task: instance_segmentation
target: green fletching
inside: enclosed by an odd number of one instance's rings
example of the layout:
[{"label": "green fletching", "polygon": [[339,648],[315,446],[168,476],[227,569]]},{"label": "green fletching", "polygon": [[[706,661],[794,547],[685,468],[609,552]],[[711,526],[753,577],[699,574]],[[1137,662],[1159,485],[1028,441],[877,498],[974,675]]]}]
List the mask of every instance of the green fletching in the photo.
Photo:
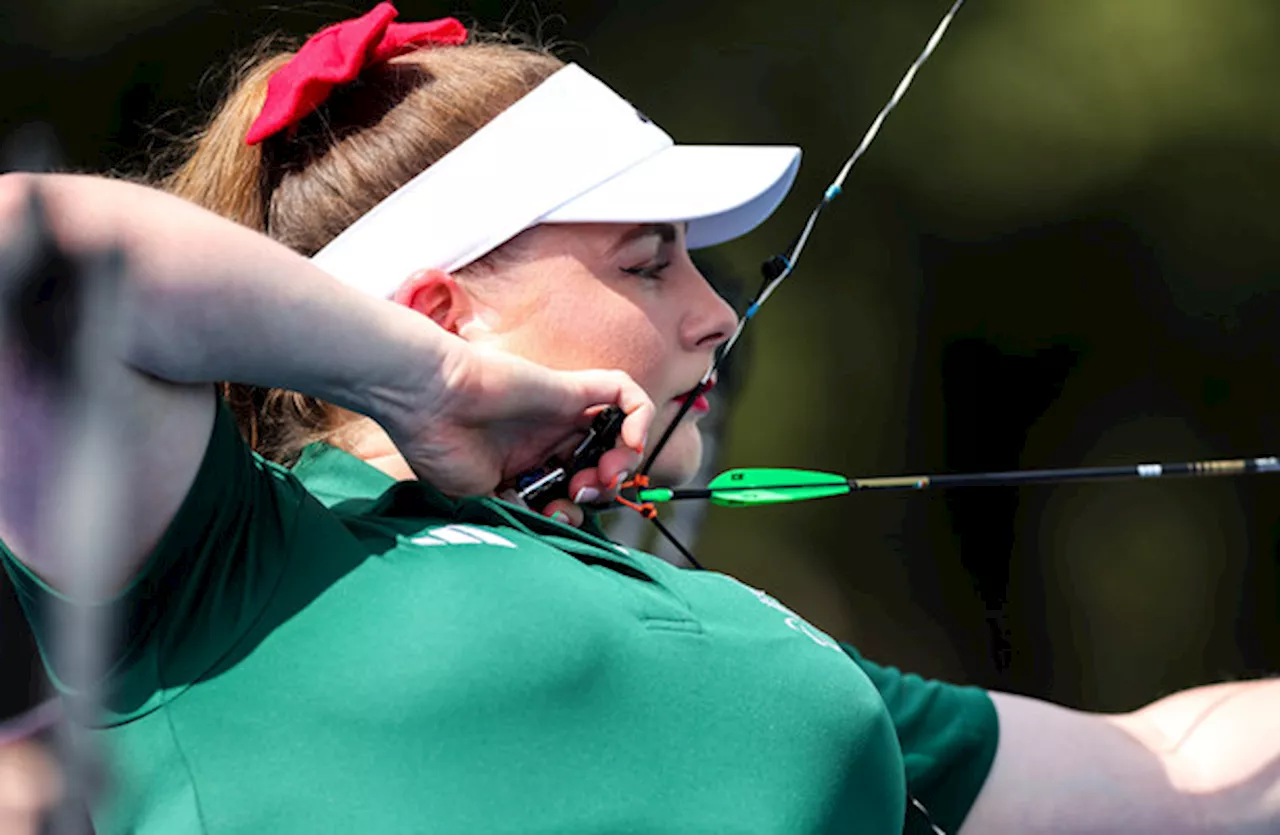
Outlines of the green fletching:
[{"label": "green fletching", "polygon": [[711,481],[707,488],[713,492],[709,501],[723,506],[738,507],[790,502],[829,497],[846,494],[851,489],[846,479],[840,475],[803,470],[762,468],[728,470]]}]

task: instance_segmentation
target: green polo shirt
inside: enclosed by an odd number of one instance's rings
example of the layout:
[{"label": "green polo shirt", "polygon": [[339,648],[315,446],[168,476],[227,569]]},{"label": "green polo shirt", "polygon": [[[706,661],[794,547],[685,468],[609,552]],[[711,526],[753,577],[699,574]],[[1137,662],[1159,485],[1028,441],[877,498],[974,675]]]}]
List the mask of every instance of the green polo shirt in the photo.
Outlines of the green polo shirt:
[{"label": "green polo shirt", "polygon": [[[113,654],[111,692],[99,733],[109,755],[114,789],[95,817],[100,835],[387,833],[850,833],[892,835],[902,832],[908,789],[930,807],[939,824],[954,834],[987,775],[998,735],[994,710],[984,692],[909,677],[865,661],[765,594],[718,573],[687,571],[494,499],[451,500],[423,483],[399,483],[331,446],[312,446],[292,471],[264,462],[246,448],[226,410],[221,408],[201,471],[167,534],[136,580],[111,602],[128,635]],[[67,603],[0,549],[43,648],[58,608]]]}]

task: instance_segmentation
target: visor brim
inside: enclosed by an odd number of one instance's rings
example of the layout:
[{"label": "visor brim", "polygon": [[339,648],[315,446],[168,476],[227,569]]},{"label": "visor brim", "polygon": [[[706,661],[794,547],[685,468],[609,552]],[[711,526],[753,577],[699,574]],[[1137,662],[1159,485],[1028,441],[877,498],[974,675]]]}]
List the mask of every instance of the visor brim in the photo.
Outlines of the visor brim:
[{"label": "visor brim", "polygon": [[788,146],[746,146],[676,145],[655,154],[545,215],[540,223],[688,223],[687,245],[691,249],[713,246],[746,234],[768,218],[787,194],[798,171],[801,149]]}]

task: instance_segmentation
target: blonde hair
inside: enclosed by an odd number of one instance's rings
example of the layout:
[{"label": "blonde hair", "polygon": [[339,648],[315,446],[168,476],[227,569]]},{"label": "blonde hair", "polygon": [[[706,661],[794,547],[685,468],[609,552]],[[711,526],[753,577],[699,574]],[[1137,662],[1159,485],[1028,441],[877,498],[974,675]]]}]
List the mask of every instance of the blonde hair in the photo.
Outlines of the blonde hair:
[{"label": "blonde hair", "polygon": [[[500,41],[481,42],[473,36],[467,45],[421,49],[365,70],[356,81],[335,89],[324,104],[293,130],[250,147],[244,140],[265,99],[268,80],[294,53],[262,50],[239,72],[231,90],[206,127],[184,146],[182,163],[160,183],[164,189],[241,224],[263,232],[306,256],[313,255],[344,229],[562,67],[563,63],[544,49]],[[308,444],[331,437],[342,426],[344,413],[330,404],[289,391],[223,383],[222,390],[246,439],[264,458],[291,464]]]}]

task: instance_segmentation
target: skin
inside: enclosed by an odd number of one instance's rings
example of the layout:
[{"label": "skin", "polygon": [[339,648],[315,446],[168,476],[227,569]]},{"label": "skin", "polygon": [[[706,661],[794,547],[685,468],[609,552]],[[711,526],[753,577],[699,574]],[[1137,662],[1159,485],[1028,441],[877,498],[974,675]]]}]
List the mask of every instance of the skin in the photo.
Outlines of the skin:
[{"label": "skin", "polygon": [[[696,385],[737,323],[736,313],[714,290],[689,259],[683,225],[564,224],[535,227],[518,238],[498,260],[452,276],[434,269],[412,276],[398,291],[395,301],[426,316],[478,348],[506,352],[557,370],[610,368],[624,371],[646,391],[659,410],[649,436],[656,439],[677,413],[680,397]],[[692,478],[701,460],[702,444],[697,424],[702,414],[692,409],[673,435],[651,473],[656,483],[679,484]],[[398,478],[410,477],[408,468],[385,433],[373,422],[364,422],[356,433],[349,433],[345,445],[356,455]],[[601,461],[601,479],[607,484],[619,473],[632,473],[641,460],[632,450],[617,449]],[[585,503],[601,497],[582,477],[570,482],[570,495]],[[565,514],[569,522],[581,523],[582,509],[569,502],[553,502],[544,512]]]},{"label": "skin", "polygon": [[0,747],[0,831],[12,835],[37,835],[41,812],[52,807],[61,793],[61,782],[51,758],[33,743],[23,742]]}]

